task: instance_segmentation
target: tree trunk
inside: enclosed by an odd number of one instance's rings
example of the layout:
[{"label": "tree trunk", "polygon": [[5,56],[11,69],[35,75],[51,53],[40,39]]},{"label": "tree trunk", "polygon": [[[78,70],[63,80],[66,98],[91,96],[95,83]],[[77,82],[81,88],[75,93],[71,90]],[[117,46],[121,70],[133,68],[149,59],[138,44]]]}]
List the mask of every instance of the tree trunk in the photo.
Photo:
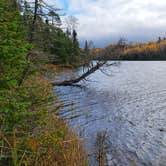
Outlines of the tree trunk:
[{"label": "tree trunk", "polygon": [[100,62],[102,63],[98,63],[93,67],[83,74],[77,78],[73,79],[60,82],[56,82],[50,83],[54,86],[70,86],[75,84],[81,81],[82,80],[83,80],[93,73],[99,69],[105,64],[107,63],[105,62]]}]

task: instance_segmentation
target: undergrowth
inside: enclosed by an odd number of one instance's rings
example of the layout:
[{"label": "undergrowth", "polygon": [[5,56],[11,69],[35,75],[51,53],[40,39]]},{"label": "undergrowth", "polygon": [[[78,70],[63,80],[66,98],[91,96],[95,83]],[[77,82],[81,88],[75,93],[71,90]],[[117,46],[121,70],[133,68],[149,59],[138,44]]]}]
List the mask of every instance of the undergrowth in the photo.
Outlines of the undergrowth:
[{"label": "undergrowth", "polygon": [[[0,134],[0,165],[5,166],[9,165],[10,166],[83,166],[87,165],[87,157],[83,148],[82,143],[78,140],[76,136],[73,132],[69,131],[65,123],[57,117],[56,118],[55,113],[61,109],[62,103],[53,95],[52,88],[49,83],[41,78],[40,74],[36,74],[28,78],[21,87],[17,87],[7,94],[6,104],[3,100],[3,108],[12,107],[13,102],[18,104],[17,108],[13,108],[13,110],[9,112],[4,113],[0,113],[0,125],[1,129]],[[23,104],[25,109],[20,111],[19,106]]]}]

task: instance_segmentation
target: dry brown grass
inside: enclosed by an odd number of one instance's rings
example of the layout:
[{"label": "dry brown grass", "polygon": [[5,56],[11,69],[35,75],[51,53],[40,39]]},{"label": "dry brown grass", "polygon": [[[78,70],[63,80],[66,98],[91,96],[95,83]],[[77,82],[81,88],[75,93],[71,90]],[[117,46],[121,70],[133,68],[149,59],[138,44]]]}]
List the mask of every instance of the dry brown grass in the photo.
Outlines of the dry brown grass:
[{"label": "dry brown grass", "polygon": [[[59,110],[61,104],[57,97],[52,94],[52,88],[49,83],[41,78],[39,74],[26,80],[22,88],[24,89],[25,96],[25,100],[29,100],[31,101],[29,105],[28,113],[26,113],[26,118],[16,124],[12,131],[8,132],[3,127],[0,133],[0,165],[4,165],[25,166],[87,166],[87,157],[84,149],[82,143],[73,132],[70,131],[64,121],[55,116],[55,112]],[[56,101],[56,105],[52,104]]]}]

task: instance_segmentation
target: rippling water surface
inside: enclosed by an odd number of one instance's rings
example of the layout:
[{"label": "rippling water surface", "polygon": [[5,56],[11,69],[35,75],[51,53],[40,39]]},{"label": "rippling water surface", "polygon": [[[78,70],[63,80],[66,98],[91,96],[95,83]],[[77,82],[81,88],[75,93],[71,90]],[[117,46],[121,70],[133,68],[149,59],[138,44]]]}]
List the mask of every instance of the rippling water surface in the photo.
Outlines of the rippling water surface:
[{"label": "rippling water surface", "polygon": [[67,120],[72,129],[77,131],[80,137],[85,142],[86,148],[90,156],[90,164],[96,166],[97,162],[95,157],[96,145],[95,146],[97,132],[106,131],[107,139],[107,165],[120,166],[131,166],[135,165],[142,166],[146,165],[149,166],[166,166],[166,62],[121,62],[120,66],[116,67],[109,67],[108,71],[112,76],[107,76],[99,71],[90,76],[91,82],[86,83],[82,82],[81,84],[86,86],[84,88],[76,87],[57,87],[55,90],[61,97],[65,101],[67,106],[65,107],[60,116]]}]

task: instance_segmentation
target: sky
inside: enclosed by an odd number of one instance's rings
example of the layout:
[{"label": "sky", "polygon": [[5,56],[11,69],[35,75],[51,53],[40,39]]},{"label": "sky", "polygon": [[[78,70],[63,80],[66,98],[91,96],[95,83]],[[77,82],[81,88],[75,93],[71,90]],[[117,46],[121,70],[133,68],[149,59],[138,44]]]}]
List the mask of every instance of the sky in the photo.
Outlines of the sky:
[{"label": "sky", "polygon": [[81,44],[86,40],[92,40],[97,47],[103,47],[111,43],[117,42],[121,37],[125,38],[129,42],[145,42],[153,40],[157,40],[159,36],[163,37],[166,36],[166,0],[46,0],[50,3],[62,8],[67,15],[72,15],[78,18],[79,22],[77,29],[79,39]]}]

